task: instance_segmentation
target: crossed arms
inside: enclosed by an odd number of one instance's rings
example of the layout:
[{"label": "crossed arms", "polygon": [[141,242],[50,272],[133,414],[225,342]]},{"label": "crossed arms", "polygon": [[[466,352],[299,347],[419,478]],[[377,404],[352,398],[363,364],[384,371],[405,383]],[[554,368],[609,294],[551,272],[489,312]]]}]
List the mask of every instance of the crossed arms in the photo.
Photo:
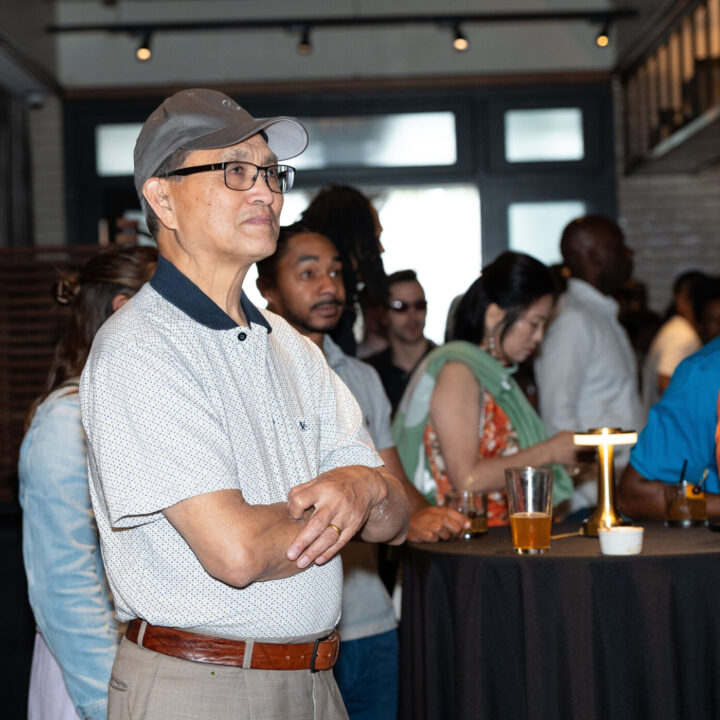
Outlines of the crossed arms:
[{"label": "crossed arms", "polygon": [[[407,533],[409,520],[409,503],[401,482],[381,468],[375,469],[357,465],[333,469],[290,490],[288,502],[268,505],[249,505],[238,490],[222,490],[192,497],[164,510],[165,516],[185,539],[207,572],[215,578],[237,587],[244,587],[253,582],[278,579],[297,574],[313,564],[322,564],[333,558],[358,531],[363,541],[402,544]],[[329,523],[341,529],[340,536]]]},{"label": "crossed arms", "polygon": [[[316,441],[309,434],[307,440],[275,394],[264,401],[252,400],[253,392],[245,386],[245,394],[230,381],[239,410],[228,425],[220,392],[211,391],[223,366],[209,374],[202,364],[190,370],[181,353],[148,334],[141,342],[126,342],[118,332],[99,336],[80,383],[84,422],[110,526],[129,529],[155,520],[160,513],[175,527],[211,577],[241,588],[253,582],[282,578],[329,560],[358,532],[363,540],[402,543],[408,530],[409,502],[400,482],[384,469],[368,467],[379,463],[362,426],[362,416],[348,390],[333,376],[320,356],[302,358],[316,379],[312,391],[302,388],[300,411],[315,422]],[[277,405],[276,416],[283,424],[284,453],[263,450],[275,441],[271,403]],[[263,469],[247,488],[234,480],[240,466],[247,467],[251,460]],[[287,385],[296,377],[281,378]],[[340,527],[340,536],[329,524]],[[127,479],[142,478],[142,484]]]}]

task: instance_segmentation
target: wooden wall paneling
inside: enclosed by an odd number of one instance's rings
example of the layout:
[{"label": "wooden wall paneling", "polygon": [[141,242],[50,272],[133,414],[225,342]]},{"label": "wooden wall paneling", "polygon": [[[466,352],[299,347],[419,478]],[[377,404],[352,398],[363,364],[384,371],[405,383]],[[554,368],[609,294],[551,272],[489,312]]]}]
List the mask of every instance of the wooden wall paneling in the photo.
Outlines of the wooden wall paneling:
[{"label": "wooden wall paneling", "polygon": [[13,503],[17,498],[17,464],[19,447],[22,440],[27,412],[32,403],[43,391],[56,344],[63,330],[68,311],[53,301],[52,289],[61,269],[77,270],[98,250],[97,246],[76,246],[59,247],[0,248],[0,503]]}]

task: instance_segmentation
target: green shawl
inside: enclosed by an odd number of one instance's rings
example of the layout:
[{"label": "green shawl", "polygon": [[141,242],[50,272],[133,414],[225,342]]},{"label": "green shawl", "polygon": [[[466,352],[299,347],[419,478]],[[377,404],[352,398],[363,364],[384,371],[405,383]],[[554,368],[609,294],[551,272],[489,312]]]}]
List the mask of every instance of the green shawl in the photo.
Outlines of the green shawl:
[{"label": "green shawl", "polygon": [[[428,492],[422,477],[429,471],[424,451],[423,439],[429,413],[430,400],[439,370],[448,362],[462,362],[471,370],[481,385],[485,387],[505,413],[517,434],[522,450],[547,439],[547,433],[541,420],[512,376],[512,370],[506,367],[477,346],[465,341],[455,341],[438,348],[429,353],[416,371],[402,399],[393,424],[393,434],[400,459],[409,479],[423,492]],[[554,471],[553,501],[555,506],[572,495],[572,481],[562,466],[553,465]]]}]

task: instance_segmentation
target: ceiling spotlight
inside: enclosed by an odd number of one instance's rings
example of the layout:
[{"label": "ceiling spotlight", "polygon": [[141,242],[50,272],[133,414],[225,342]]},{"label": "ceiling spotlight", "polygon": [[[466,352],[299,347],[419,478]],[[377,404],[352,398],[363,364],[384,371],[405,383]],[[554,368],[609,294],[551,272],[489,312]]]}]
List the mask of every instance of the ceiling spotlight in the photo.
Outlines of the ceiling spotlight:
[{"label": "ceiling spotlight", "polygon": [[467,50],[469,43],[467,39],[462,32],[459,24],[455,24],[454,31],[453,48],[459,52],[463,52]]},{"label": "ceiling spotlight", "polygon": [[603,26],[601,30],[598,34],[595,40],[598,47],[604,48],[608,46],[610,42],[609,31],[609,22],[606,21]]},{"label": "ceiling spotlight", "polygon": [[303,55],[307,55],[311,54],[312,50],[312,45],[310,41],[310,30],[309,26],[304,26],[301,33],[300,39],[297,46],[297,50],[298,54]]},{"label": "ceiling spotlight", "polygon": [[138,61],[145,62],[151,58],[152,52],[150,46],[151,34],[149,33],[144,34],[136,51],[136,57]]}]

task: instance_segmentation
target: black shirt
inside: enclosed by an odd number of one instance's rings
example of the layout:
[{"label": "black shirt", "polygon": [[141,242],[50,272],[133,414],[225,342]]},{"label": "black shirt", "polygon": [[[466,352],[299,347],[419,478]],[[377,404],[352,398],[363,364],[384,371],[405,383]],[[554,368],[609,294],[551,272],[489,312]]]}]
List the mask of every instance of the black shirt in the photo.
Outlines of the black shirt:
[{"label": "black shirt", "polygon": [[[374,367],[378,373],[392,407],[392,414],[394,415],[413,371],[408,372],[393,364],[392,359],[392,347],[388,348],[365,359],[365,361]],[[432,341],[428,340],[426,350],[422,357],[424,358],[430,351],[436,347]]]}]

